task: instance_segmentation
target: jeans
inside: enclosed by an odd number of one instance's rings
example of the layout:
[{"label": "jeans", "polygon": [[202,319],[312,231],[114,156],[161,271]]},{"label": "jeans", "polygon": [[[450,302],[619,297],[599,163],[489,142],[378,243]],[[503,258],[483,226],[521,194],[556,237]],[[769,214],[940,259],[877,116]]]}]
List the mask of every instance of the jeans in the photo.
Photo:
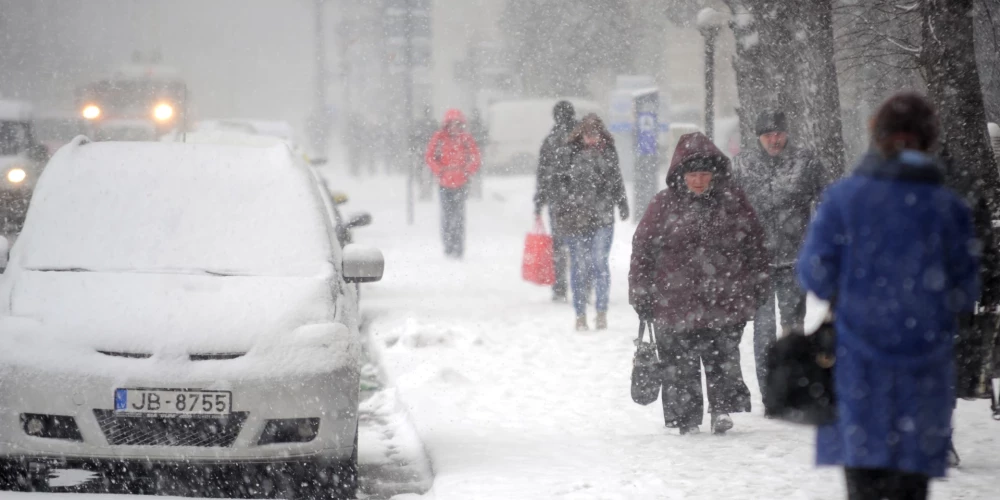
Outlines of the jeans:
[{"label": "jeans", "polygon": [[446,255],[459,258],[464,255],[465,231],[465,218],[466,202],[468,190],[465,186],[458,188],[440,188],[442,238]]},{"label": "jeans", "polygon": [[848,493],[848,500],[926,500],[928,496],[930,478],[924,475],[881,469],[867,469],[845,468]]},{"label": "jeans", "polygon": [[775,295],[771,295],[765,304],[757,310],[754,320],[754,349],[756,368],[756,375],[763,398],[767,386],[766,381],[767,376],[766,361],[768,349],[777,341],[775,317],[776,295],[782,326],[800,326],[804,322],[805,310],[805,295],[800,288],[793,268],[787,267],[772,268],[772,280],[775,290]]},{"label": "jeans", "polygon": [[558,231],[555,218],[550,215],[550,225],[553,242],[553,259],[555,271],[555,282],[552,288],[554,297],[564,297],[567,295],[568,285],[569,251],[566,239]]},{"label": "jeans", "polygon": [[605,226],[584,234],[568,236],[564,238],[569,248],[571,264],[571,285],[573,293],[573,304],[577,316],[585,315],[589,292],[588,282],[594,286],[596,293],[596,308],[598,312],[606,312],[608,308],[610,284],[609,256],[614,232],[613,226]]},{"label": "jeans", "polygon": [[704,415],[701,366],[704,363],[710,413],[733,413],[750,411],[750,393],[744,382],[740,362],[739,344],[746,323],[742,323],[723,328],[688,331],[672,331],[665,325],[658,324],[655,332],[659,358],[665,361],[661,399],[666,427],[679,428],[701,425]]}]

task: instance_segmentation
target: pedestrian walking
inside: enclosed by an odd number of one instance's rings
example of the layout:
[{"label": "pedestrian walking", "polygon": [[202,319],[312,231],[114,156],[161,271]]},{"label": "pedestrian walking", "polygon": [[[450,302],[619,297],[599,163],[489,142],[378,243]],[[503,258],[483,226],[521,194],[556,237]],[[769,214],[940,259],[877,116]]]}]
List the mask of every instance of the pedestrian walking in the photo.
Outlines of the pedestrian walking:
[{"label": "pedestrian walking", "polygon": [[646,210],[634,234],[629,281],[630,301],[642,320],[654,323],[659,358],[665,365],[661,398],[666,426],[687,434],[698,432],[704,416],[701,367],[704,363],[712,431],[720,435],[733,427],[730,413],[751,411],[750,393],[743,379],[740,362],[739,343],[746,324],[770,293],[769,260],[765,245],[765,233],[743,191],[731,180],[730,160],[701,132],[681,136],[668,171],[667,188],[656,195]]},{"label": "pedestrian walking", "polygon": [[849,500],[927,499],[929,479],[945,475],[951,441],[951,422],[955,392],[954,340],[958,315],[971,312],[979,295],[979,242],[975,236],[971,212],[966,202],[944,185],[946,172],[930,153],[939,135],[939,122],[933,105],[917,93],[901,93],[890,98],[877,110],[870,127],[874,151],[864,157],[851,176],[828,188],[810,226],[797,264],[798,276],[805,289],[834,304],[836,331],[836,362],[833,369],[838,418],[831,424],[818,428],[817,463],[844,466]]},{"label": "pedestrian walking", "polygon": [[561,234],[555,215],[554,205],[561,201],[556,192],[553,179],[557,173],[568,170],[566,163],[570,160],[569,137],[577,125],[574,106],[568,101],[559,101],[553,110],[554,125],[541,146],[536,179],[536,191],[534,196],[535,218],[540,218],[544,207],[549,206],[549,218],[553,244],[553,258],[556,278],[552,289],[554,302],[567,302],[568,282],[569,251],[565,237]]},{"label": "pedestrian walking", "polygon": [[561,201],[550,205],[555,225],[569,249],[571,269],[570,283],[572,289],[577,331],[589,330],[586,313],[589,292],[588,283],[592,283],[596,294],[596,328],[603,331],[608,325],[607,316],[610,288],[609,256],[614,232],[614,208],[618,208],[621,220],[628,220],[629,209],[618,157],[613,138],[596,113],[584,117],[568,138],[565,162],[556,162],[557,169],[552,179],[552,195]]},{"label": "pedestrian walking", "polygon": [[473,137],[465,130],[466,120],[462,112],[456,109],[449,109],[444,116],[442,127],[431,138],[426,148],[425,161],[438,181],[440,189],[442,236],[446,256],[453,258],[460,259],[464,256],[466,227],[465,222],[466,203],[468,195],[468,181],[479,170],[481,162],[480,151]]},{"label": "pedestrian walking", "polygon": [[767,237],[766,244],[771,256],[771,274],[776,297],[771,295],[754,316],[754,348],[756,373],[763,398],[766,387],[766,353],[777,338],[775,315],[777,309],[781,319],[781,332],[787,332],[802,325],[805,313],[805,295],[798,285],[794,269],[794,264],[813,210],[822,191],[829,182],[823,165],[812,152],[796,146],[789,135],[786,115],[780,111],[765,111],[756,119],[755,130],[758,140],[755,146],[746,149],[733,158],[733,178],[746,194],[765,230]]}]

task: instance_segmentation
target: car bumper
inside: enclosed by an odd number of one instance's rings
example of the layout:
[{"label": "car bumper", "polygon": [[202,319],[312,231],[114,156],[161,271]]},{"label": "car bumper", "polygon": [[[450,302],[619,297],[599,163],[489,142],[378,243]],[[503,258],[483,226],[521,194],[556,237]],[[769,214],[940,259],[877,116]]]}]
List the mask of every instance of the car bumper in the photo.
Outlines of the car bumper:
[{"label": "car bumper", "polygon": [[[28,369],[16,369],[9,374],[0,390],[0,458],[20,460],[47,460],[53,457],[76,457],[80,460],[166,462],[183,459],[184,463],[263,462],[278,460],[347,460],[354,451],[359,395],[358,370],[352,367],[322,373],[271,379],[237,377],[227,378],[223,369],[218,379],[172,384],[154,378],[59,375]],[[221,390],[232,392],[232,412],[242,420],[234,431],[236,437],[223,444],[203,444],[198,446],[142,445],[113,445],[110,436],[115,432],[108,421],[108,415],[113,416],[115,388],[143,388]],[[320,418],[319,428],[310,442],[258,444],[264,429],[270,419]],[[73,417],[81,440],[66,440],[29,436],[24,429],[21,414],[37,414]],[[150,426],[127,432],[165,432],[163,426]],[[174,441],[170,435],[165,441]]]},{"label": "car bumper", "polygon": [[[216,492],[228,496],[240,491],[256,496],[262,494],[266,495],[294,490],[296,484],[313,479],[316,472],[344,466],[344,461],[322,456],[276,459],[238,461],[208,460],[202,461],[126,459],[101,459],[81,457],[50,457],[12,457],[0,458],[0,475],[5,481],[0,488],[19,491],[64,491],[124,494],[150,494],[188,496],[216,496]],[[71,480],[52,485],[52,477],[58,477],[57,471],[76,471]]]}]

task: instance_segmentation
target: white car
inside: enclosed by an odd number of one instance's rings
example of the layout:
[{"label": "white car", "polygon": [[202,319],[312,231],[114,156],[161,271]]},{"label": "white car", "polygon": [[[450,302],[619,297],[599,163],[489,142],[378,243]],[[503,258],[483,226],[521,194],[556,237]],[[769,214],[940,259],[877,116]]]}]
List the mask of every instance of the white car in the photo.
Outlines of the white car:
[{"label": "white car", "polygon": [[176,493],[186,477],[197,487],[209,478],[234,494],[274,494],[295,498],[355,498],[360,356],[356,287],[349,284],[381,280],[384,264],[380,251],[351,244],[341,249],[334,226],[332,201],[312,171],[283,146],[267,148],[175,143],[91,143],[81,136],[57,152],[39,182],[23,231],[11,250],[0,284],[0,486],[6,489],[38,489],[51,469],[90,469],[128,492]]}]

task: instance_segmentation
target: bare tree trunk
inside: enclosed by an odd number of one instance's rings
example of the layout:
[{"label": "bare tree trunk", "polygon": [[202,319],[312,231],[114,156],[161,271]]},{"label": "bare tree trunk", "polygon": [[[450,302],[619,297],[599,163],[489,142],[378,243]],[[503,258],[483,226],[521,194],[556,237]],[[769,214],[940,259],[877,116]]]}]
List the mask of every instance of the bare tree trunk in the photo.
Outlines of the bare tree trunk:
[{"label": "bare tree trunk", "polygon": [[983,97],[976,60],[972,12],[974,0],[923,0],[923,51],[921,61],[927,79],[930,95],[939,108],[943,139],[955,161],[956,185],[968,195],[978,192],[985,196],[995,219],[1000,217],[1000,176],[990,146]]},{"label": "bare tree trunk", "polygon": [[794,67],[798,75],[798,89],[803,103],[800,122],[801,144],[817,153],[832,178],[839,178],[844,172],[844,144],[839,87],[834,56],[833,15],[831,0],[799,0],[798,5],[799,12],[791,20],[791,31],[794,35],[791,52],[798,57],[798,62]]},{"label": "bare tree trunk", "polygon": [[994,0],[977,0],[975,8],[975,21],[976,49],[978,65],[983,90],[987,119],[994,122],[1000,122],[1000,5]]},{"label": "bare tree trunk", "polygon": [[792,69],[797,57],[789,49],[795,36],[790,29],[792,20],[797,14],[796,8],[781,0],[724,0],[734,15],[731,27],[736,39],[736,55],[733,62],[740,105],[737,109],[741,127],[742,147],[753,147],[758,140],[753,127],[757,116],[766,109],[785,111],[788,117],[793,138],[799,139],[803,131],[803,110],[805,103],[799,88],[799,74]]}]

